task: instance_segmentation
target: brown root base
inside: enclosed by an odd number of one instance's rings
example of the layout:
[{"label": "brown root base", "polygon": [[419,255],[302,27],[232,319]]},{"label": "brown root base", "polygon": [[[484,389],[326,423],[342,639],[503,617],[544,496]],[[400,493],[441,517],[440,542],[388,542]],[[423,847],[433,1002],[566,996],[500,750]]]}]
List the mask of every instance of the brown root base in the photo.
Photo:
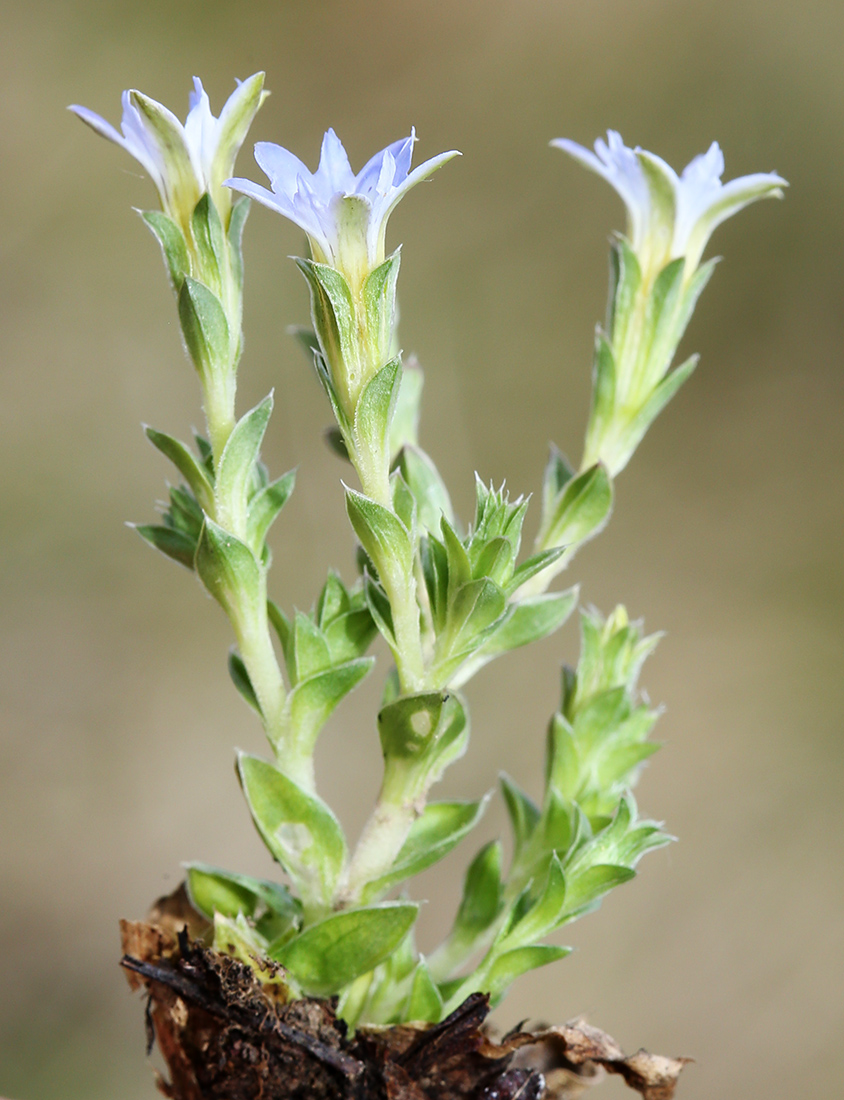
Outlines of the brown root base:
[{"label": "brown root base", "polygon": [[170,1080],[158,1079],[159,1090],[173,1100],[552,1100],[572,1100],[609,1072],[618,1074],[647,1100],[672,1100],[678,1075],[688,1059],[667,1059],[641,1051],[627,1058],[609,1036],[578,1021],[530,1034],[518,1028],[495,1044],[483,1025],[490,1008],[486,995],[473,994],[441,1024],[359,1029],[350,1037],[344,1022],[336,1017],[334,1000],[302,999],[279,1003],[279,982],[263,984],[254,969],[209,949],[189,936],[199,928],[190,919],[179,924],[158,910],[156,924],[122,922],[124,965],[131,987],[145,987],[148,994],[147,1017],[149,1050],[156,1040],[168,1068]]}]

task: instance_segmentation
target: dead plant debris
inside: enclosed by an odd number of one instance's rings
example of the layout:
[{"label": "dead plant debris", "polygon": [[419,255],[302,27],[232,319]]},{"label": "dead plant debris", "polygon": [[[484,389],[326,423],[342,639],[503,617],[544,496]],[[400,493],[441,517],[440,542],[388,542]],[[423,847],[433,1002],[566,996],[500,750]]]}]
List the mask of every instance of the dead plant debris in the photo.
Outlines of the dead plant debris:
[{"label": "dead plant debris", "polygon": [[679,1074],[689,1059],[659,1057],[643,1050],[626,1057],[612,1037],[580,1020],[534,1032],[515,1029],[496,1044],[484,1026],[490,1007],[487,996],[475,993],[439,1025],[362,1028],[350,1035],[344,1022],[335,1016],[336,1000],[302,999],[280,1003],[278,981],[263,983],[254,969],[202,945],[203,924],[181,890],[155,904],[149,922],[121,922],[124,968],[131,987],[147,990],[148,1045],[157,1042],[169,1072],[169,1081],[159,1075],[158,1088],[171,1100],[574,1100],[609,1073],[618,1074],[646,1100],[672,1100]]}]

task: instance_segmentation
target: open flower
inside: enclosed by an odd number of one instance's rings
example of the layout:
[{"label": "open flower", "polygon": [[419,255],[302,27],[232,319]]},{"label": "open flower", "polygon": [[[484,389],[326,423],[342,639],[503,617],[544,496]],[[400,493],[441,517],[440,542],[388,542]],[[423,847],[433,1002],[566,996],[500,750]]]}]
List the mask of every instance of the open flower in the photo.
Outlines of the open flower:
[{"label": "open flower", "polygon": [[410,189],[456,155],[457,151],[444,152],[410,171],[415,134],[392,144],[374,156],[357,175],[353,173],[345,149],[333,129],[329,129],[323,138],[319,166],[314,174],[294,155],[279,145],[263,142],[255,146],[255,159],[270,181],[270,189],[245,179],[228,179],[228,185],[284,215],[305,231],[309,238],[314,259],[340,270],[352,287],[358,288],[367,274],[385,260],[385,238],[387,222],[393,209]]},{"label": "open flower", "polygon": [[263,91],[264,74],[260,72],[238,84],[217,119],[212,115],[208,96],[198,78],[194,78],[194,89],[189,96],[189,111],[184,125],[166,107],[136,90],[127,90],[122,95],[123,113],[120,132],[103,118],[87,108],[73,104],[70,109],[101,135],[121,146],[139,162],[156,184],[164,211],[186,230],[192,213],[199,199],[207,190],[225,225],[231,209],[231,193],[222,183],[232,172],[235,159],[253,119],[267,93]]},{"label": "open flower", "polygon": [[761,198],[782,196],[786,181],[774,173],[762,173],[744,176],[723,184],[724,157],[717,143],[689,163],[679,177],[663,159],[641,149],[626,147],[617,131],[609,131],[606,142],[598,138],[593,152],[569,139],[556,139],[550,144],[565,151],[611,184],[625,203],[628,213],[628,236],[644,272],[654,275],[670,260],[685,256],[687,278],[695,271],[711,234],[719,224],[747,205]]}]

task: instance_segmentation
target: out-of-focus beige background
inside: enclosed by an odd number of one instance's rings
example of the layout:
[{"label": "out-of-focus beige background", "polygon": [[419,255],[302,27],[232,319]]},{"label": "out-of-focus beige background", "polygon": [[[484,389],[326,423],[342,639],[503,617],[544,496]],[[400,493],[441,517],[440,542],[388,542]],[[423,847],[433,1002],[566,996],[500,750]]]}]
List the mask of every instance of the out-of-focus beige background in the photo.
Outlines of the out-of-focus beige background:
[{"label": "out-of-focus beige background", "polygon": [[[619,600],[668,636],[643,674],[651,699],[667,704],[659,734],[666,743],[638,787],[642,810],[666,821],[681,843],[645,859],[640,877],[567,934],[575,956],[523,980],[496,1015],[502,1026],[527,1016],[559,1021],[583,1012],[626,1045],[695,1056],[679,1090],[684,1100],[835,1096],[842,1075],[842,521],[844,277],[844,7],[829,0],[557,0],[200,2],[196,0],[8,2],[3,16],[0,172],[3,176],[0,408],[2,650],[0,672],[0,1094],[24,1100],[141,1100],[156,1095],[144,1052],[142,1008],[119,974],[117,924],[175,885],[186,857],[266,874],[271,867],[249,822],[232,773],[232,746],[261,751],[263,739],[225,674],[228,625],[189,575],[152,554],[122,523],[151,518],[169,469],[141,437],[141,420],[181,436],[200,419],[195,382],[183,356],[158,248],[130,207],[154,206],[154,190],[131,159],[87,130],[63,108],[77,101],[118,122],[120,90],[135,85],[185,115],[190,76],[201,75],[218,110],[236,78],[265,67],[271,94],[251,137],[279,141],[314,165],[323,129],[334,125],[357,164],[416,124],[420,159],[455,146],[466,154],[405,201],[391,223],[391,244],[403,241],[402,342],[428,370],[424,438],[467,514],[474,469],[523,493],[537,490],[549,439],[578,457],[587,406],[592,326],[604,313],[607,235],[624,221],[614,193],[546,143],[563,134],[589,144],[610,126],[680,167],[718,138],[731,176],[775,168],[792,182],[786,203],[761,203],[718,230],[710,251],[725,255],[685,340],[703,361],[621,478],[613,524],[572,566],[585,600],[607,611]],[[260,208],[247,225],[246,341],[241,408],[277,388],[266,458],[276,473],[299,464],[299,487],[274,535],[273,593],[287,606],[307,606],[332,561],[352,577],[352,554],[337,481],[342,471],[320,440],[329,415],[313,376],[284,329],[307,318],[306,289],[287,256],[303,249],[299,231]],[[483,673],[472,685],[474,743],[440,790],[478,796],[504,767],[538,794],[545,722],[557,703],[558,664],[577,656],[575,628]],[[335,718],[320,747],[320,783],[354,833],[377,783],[373,679]],[[419,885],[431,892],[421,925],[428,942],[449,923],[468,848]],[[505,827],[497,806],[482,825],[483,838]],[[247,148],[238,167],[259,178]]]}]

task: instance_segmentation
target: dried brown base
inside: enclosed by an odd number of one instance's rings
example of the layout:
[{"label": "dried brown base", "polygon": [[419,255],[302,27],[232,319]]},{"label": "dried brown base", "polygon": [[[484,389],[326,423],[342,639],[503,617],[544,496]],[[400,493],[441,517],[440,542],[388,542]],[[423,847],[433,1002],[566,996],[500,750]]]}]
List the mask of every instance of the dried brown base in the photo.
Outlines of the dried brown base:
[{"label": "dried brown base", "polygon": [[362,1028],[350,1037],[331,1000],[302,999],[279,1004],[271,986],[262,985],[253,969],[191,941],[191,923],[158,910],[156,923],[122,922],[124,955],[122,963],[133,988],[145,987],[148,994],[147,1020],[149,1048],[156,1040],[169,1070],[169,1081],[159,1078],[159,1089],[172,1100],[517,1100],[568,1100],[602,1079],[606,1072],[617,1073],[647,1100],[670,1100],[685,1059],[668,1059],[643,1052],[626,1058],[612,1038],[580,1021],[530,1034],[518,1028],[495,1044],[483,1026],[489,1010],[488,997],[473,994],[448,1018],[438,1025]]}]

